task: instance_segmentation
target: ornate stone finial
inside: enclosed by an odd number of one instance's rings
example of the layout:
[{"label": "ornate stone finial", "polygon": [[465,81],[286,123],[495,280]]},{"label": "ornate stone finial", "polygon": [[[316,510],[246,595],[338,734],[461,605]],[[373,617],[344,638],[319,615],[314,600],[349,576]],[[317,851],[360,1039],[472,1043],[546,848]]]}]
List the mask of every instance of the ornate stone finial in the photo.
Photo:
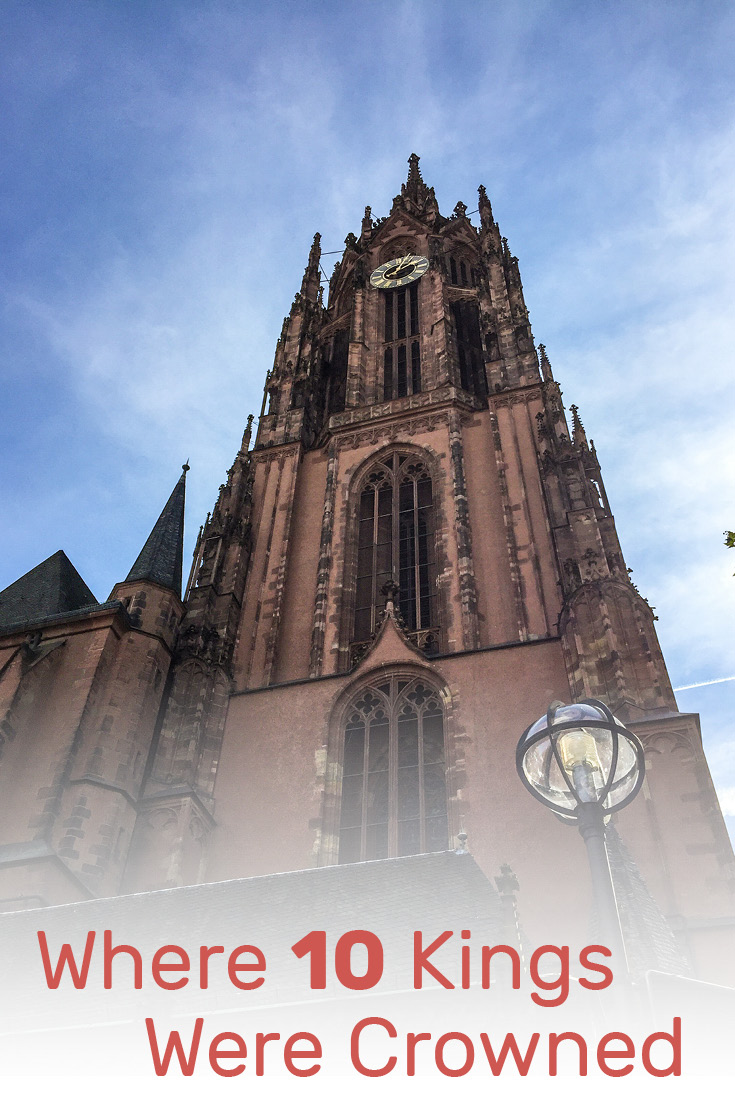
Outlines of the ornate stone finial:
[{"label": "ornate stone finial", "polygon": [[249,414],[247,420],[246,427],[243,436],[241,446],[241,452],[246,453],[248,452],[251,440],[252,432],[252,426],[254,418],[252,414]]},{"label": "ornate stone finial", "polygon": [[311,269],[318,268],[319,263],[321,256],[321,234],[317,231],[314,235],[308,258],[308,268]]},{"label": "ornate stone finial", "polygon": [[586,435],[583,424],[579,415],[577,405],[570,405],[570,411],[572,415],[572,436],[574,443],[578,445],[587,446],[587,442]]},{"label": "ornate stone finial", "polygon": [[492,209],[484,185],[478,186],[478,208],[480,215],[481,224],[483,229],[490,229],[494,224]]},{"label": "ornate stone finial", "polygon": [[404,207],[407,200],[416,210],[423,211],[429,192],[423,180],[419,165],[419,157],[412,153],[408,160],[409,170],[407,181],[401,188],[401,195],[396,197],[391,213],[398,208]]},{"label": "ornate stone finial", "polygon": [[390,616],[395,615],[397,601],[396,600],[399,592],[399,588],[397,584],[393,579],[389,579],[381,588],[381,593],[385,598],[385,606],[386,614]]},{"label": "ornate stone finial", "polygon": [[540,365],[543,377],[546,382],[553,382],[553,375],[550,363],[547,356],[545,344],[540,344],[538,348],[540,356]]},{"label": "ornate stone finial", "polygon": [[423,182],[421,172],[419,166],[419,156],[413,153],[408,157],[409,173],[407,181],[408,185],[421,183]]},{"label": "ornate stone finial", "polygon": [[458,201],[455,206],[453,213],[453,217],[457,218],[461,218],[466,217],[467,205],[462,202],[463,201]]},{"label": "ornate stone finial", "polygon": [[294,299],[294,307],[300,306],[303,299],[314,303],[317,299],[318,289],[320,281],[321,236],[318,231],[314,236],[302,282],[301,290]]},{"label": "ornate stone finial", "polygon": [[187,457],[187,461],[182,465],[182,470],[184,474],[184,475],[190,470],[189,461]]},{"label": "ornate stone finial", "polygon": [[361,239],[365,240],[369,238],[373,231],[372,210],[370,206],[366,206],[365,209],[361,225]]}]

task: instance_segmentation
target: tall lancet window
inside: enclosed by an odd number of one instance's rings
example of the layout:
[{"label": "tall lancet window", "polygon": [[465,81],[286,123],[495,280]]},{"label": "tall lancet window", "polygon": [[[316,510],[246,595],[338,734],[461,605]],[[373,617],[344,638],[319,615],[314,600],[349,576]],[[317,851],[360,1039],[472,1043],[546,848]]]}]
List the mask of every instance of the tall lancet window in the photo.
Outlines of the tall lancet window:
[{"label": "tall lancet window", "polygon": [[344,733],[341,809],[339,833],[339,862],[346,863],[442,850],[448,847],[447,803],[445,776],[444,715],[439,693],[422,680],[396,674],[362,691],[347,711]]},{"label": "tall lancet window", "polygon": [[452,303],[452,310],[454,318],[461,387],[479,397],[485,397],[488,392],[487,380],[485,371],[482,341],[480,333],[479,308],[476,302],[465,300],[458,300]]},{"label": "tall lancet window", "polygon": [[421,392],[421,366],[419,328],[419,284],[415,282],[407,287],[384,293],[384,335],[383,374],[383,401]]},{"label": "tall lancet window", "polygon": [[397,604],[406,627],[421,648],[430,651],[438,650],[436,603],[435,529],[432,481],[426,466],[417,455],[395,452],[374,465],[365,476],[359,498],[359,524],[355,612],[353,643],[368,641],[379,624],[386,602],[385,586],[389,581],[398,584]]}]

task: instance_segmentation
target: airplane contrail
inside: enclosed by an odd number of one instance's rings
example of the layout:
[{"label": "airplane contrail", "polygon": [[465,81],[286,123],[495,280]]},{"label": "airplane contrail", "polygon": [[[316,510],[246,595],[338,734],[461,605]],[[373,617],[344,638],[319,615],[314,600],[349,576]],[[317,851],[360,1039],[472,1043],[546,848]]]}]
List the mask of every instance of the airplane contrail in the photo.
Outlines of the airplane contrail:
[{"label": "airplane contrail", "polygon": [[735,675],[719,678],[718,678],[673,688],[675,693],[690,689],[704,687],[709,685],[722,683],[730,681],[735,681]]}]

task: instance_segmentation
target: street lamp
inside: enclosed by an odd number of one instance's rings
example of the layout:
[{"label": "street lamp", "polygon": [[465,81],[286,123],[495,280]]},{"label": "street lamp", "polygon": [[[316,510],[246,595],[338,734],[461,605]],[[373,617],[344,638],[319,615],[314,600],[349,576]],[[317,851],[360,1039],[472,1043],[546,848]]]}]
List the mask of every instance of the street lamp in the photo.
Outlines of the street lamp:
[{"label": "street lamp", "polygon": [[594,895],[605,945],[612,951],[614,961],[626,964],[625,950],[605,840],[605,824],[610,815],[629,804],[639,792],[645,774],[644,753],[639,739],[621,724],[604,703],[590,699],[569,705],[555,701],[544,715],[525,731],[518,744],[515,763],[521,780],[534,797],[568,823],[576,823],[587,847]]}]

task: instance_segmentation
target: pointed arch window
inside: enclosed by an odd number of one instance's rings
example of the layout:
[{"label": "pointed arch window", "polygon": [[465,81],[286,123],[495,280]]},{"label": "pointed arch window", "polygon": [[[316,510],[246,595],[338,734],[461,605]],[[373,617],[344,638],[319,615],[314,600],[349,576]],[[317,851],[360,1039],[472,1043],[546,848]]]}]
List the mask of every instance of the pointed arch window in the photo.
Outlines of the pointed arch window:
[{"label": "pointed arch window", "polygon": [[435,528],[432,481],[424,462],[415,454],[395,452],[373,466],[365,476],[359,498],[359,520],[356,593],[353,644],[368,641],[379,625],[385,605],[384,586],[391,581],[398,584],[397,604],[406,627],[421,648],[428,651],[438,651],[438,634],[436,604]]},{"label": "pointed arch window", "polygon": [[451,285],[456,286],[477,288],[478,284],[478,273],[469,257],[461,258],[451,255],[449,258],[449,273]]},{"label": "pointed arch window", "polygon": [[444,713],[439,693],[423,680],[396,674],[362,691],[347,711],[344,729],[342,788],[339,833],[339,863],[346,863],[443,850],[448,847],[448,831],[445,763]]},{"label": "pointed arch window", "polygon": [[419,284],[415,282],[406,288],[384,292],[384,329],[383,402],[421,392],[420,336],[419,331]]},{"label": "pointed arch window", "polygon": [[480,328],[479,308],[476,302],[460,298],[451,304],[455,328],[455,336],[459,366],[460,384],[463,389],[482,398],[488,394],[488,390]]}]

